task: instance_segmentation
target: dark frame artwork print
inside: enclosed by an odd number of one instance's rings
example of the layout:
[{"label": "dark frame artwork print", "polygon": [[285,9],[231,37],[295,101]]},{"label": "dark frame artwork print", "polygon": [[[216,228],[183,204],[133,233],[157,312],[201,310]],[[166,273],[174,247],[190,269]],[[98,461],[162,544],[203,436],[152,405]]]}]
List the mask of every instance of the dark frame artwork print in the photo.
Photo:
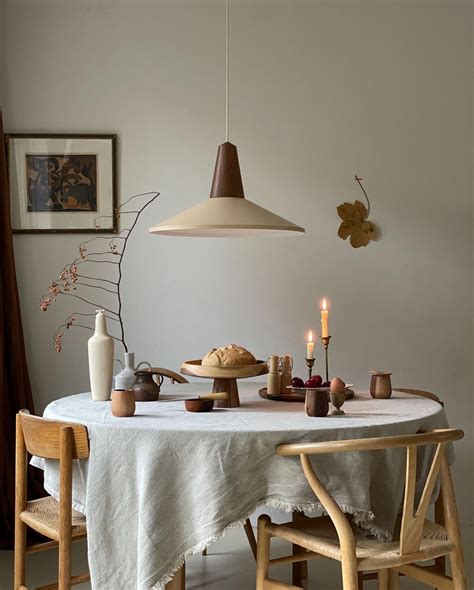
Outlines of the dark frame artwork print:
[{"label": "dark frame artwork print", "polygon": [[8,156],[10,188],[12,203],[12,225],[14,233],[117,233],[116,135],[32,134],[6,134]]}]

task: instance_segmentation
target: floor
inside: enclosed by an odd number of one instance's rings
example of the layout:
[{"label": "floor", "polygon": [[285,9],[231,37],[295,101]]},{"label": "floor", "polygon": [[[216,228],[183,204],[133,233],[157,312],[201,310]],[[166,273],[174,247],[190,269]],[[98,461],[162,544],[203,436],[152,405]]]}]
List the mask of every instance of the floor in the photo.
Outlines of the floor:
[{"label": "floor", "polygon": [[[255,564],[246,540],[243,530],[233,530],[224,539],[211,546],[206,557],[199,555],[193,557],[187,564],[187,590],[205,589],[210,590],[252,590],[254,586]],[[308,582],[306,587],[310,590],[341,590],[340,572],[338,563],[328,560],[311,562]],[[28,580],[31,588],[56,580],[56,555],[54,551],[29,556],[27,564]],[[12,552],[0,550],[0,590],[12,590]],[[463,531],[466,564],[470,582],[468,589],[473,590],[472,581],[474,577],[473,551],[474,547],[474,527],[465,527]],[[74,549],[74,573],[81,573],[87,570],[86,550],[85,543],[77,543]],[[285,565],[272,568],[272,576],[282,581],[290,582],[290,567]],[[421,590],[428,587],[402,577],[400,586],[401,590]],[[275,539],[272,543],[273,551],[272,556],[284,555],[288,544]],[[378,587],[376,581],[370,581],[364,586],[369,590],[374,590]],[[89,583],[73,586],[79,590],[86,590],[90,588]]]}]

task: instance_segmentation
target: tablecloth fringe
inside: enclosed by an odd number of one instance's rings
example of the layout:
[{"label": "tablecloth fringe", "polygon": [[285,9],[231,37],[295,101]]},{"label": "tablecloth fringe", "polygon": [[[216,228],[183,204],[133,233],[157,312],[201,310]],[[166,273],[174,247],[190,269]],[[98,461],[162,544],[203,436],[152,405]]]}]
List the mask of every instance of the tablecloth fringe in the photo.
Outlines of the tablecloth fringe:
[{"label": "tablecloth fringe", "polygon": [[[181,568],[188,558],[206,549],[213,543],[223,538],[232,529],[243,527],[247,520],[258,509],[266,507],[273,508],[289,513],[294,511],[317,512],[322,515],[327,514],[321,503],[317,502],[313,503],[303,503],[299,504],[291,503],[275,498],[268,498],[258,502],[255,507],[251,510],[242,518],[227,525],[221,532],[206,538],[188,550],[182,553],[174,563],[169,573],[163,575],[158,582],[151,587],[151,590],[164,590],[165,585],[172,580],[175,573]],[[353,516],[355,524],[371,535],[382,541],[391,541],[391,535],[387,530],[379,528],[373,523],[375,516],[372,511],[367,511],[343,504],[338,504],[342,511]]]}]

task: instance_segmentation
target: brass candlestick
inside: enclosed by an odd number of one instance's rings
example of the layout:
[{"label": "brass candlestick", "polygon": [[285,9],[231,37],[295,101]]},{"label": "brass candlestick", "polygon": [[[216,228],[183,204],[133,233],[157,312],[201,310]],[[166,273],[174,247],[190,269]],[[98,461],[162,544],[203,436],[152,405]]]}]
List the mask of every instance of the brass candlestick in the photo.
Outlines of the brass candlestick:
[{"label": "brass candlestick", "polygon": [[309,375],[309,379],[311,379],[312,373],[312,369],[314,365],[315,361],[315,360],[314,356],[313,358],[307,358],[305,359],[308,369]]},{"label": "brass candlestick", "polygon": [[325,351],[325,360],[326,378],[326,382],[329,382],[328,360],[328,352],[329,342],[331,338],[331,336],[327,336],[325,337],[321,337],[321,339],[323,343]]}]

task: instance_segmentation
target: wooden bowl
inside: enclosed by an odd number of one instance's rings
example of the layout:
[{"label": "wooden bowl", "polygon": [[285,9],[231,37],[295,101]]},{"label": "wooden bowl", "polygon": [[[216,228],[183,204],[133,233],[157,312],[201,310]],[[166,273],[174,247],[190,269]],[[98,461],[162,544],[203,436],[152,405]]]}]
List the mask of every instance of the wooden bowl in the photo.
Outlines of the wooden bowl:
[{"label": "wooden bowl", "polygon": [[213,410],[214,404],[214,399],[208,400],[196,398],[197,399],[193,399],[185,400],[185,407],[186,411],[191,412],[209,412]]},{"label": "wooden bowl", "polygon": [[181,366],[181,373],[187,375],[204,378],[219,379],[236,379],[253,377],[268,373],[268,367],[266,362],[262,360],[257,360],[257,363],[252,365],[245,365],[224,367],[202,366],[202,359],[185,361]]}]

